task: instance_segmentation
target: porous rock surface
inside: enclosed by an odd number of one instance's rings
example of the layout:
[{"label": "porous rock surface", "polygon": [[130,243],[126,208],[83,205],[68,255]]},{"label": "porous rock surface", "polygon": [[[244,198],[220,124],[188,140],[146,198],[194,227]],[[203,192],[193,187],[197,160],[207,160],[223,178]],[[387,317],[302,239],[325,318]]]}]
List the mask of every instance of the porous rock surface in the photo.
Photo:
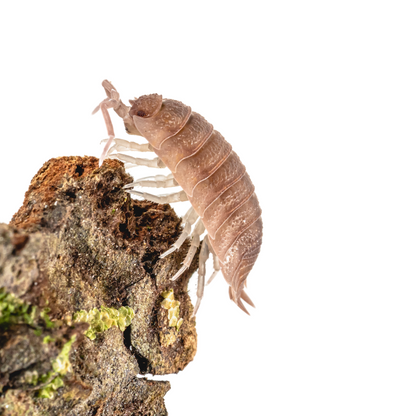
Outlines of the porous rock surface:
[{"label": "porous rock surface", "polygon": [[[194,259],[193,266],[174,283],[170,279],[180,267],[189,246],[185,244],[179,251],[163,259],[158,256],[170,247],[180,234],[180,220],[170,206],[134,200],[122,188],[134,179],[125,172],[122,162],[107,159],[100,168],[95,157],[61,157],[47,161],[33,179],[22,206],[8,225],[0,223],[0,288],[26,304],[48,311],[50,326],[39,318],[37,324],[17,322],[0,329],[0,415],[167,415],[163,397],[170,388],[170,383],[139,378],[137,374],[166,374],[179,372],[192,360],[196,352],[195,320],[191,318],[193,308],[187,292],[187,282],[197,266]],[[93,341],[84,335],[89,324],[73,322],[74,312],[102,307],[130,307],[136,312],[131,324],[123,332],[115,326],[99,334]],[[39,386],[29,382],[28,374],[49,372],[63,345],[75,335],[76,339],[69,353],[70,369],[63,377],[63,386],[57,389],[52,398],[39,397]],[[163,292],[172,289],[180,305],[180,317],[184,321],[179,330],[169,326],[168,311],[161,306]]]}]

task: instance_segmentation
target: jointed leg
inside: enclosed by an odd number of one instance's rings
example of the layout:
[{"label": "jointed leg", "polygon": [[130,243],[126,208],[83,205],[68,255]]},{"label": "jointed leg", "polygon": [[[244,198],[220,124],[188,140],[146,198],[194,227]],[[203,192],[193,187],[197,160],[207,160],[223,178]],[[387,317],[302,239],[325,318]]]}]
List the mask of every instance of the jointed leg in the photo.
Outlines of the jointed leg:
[{"label": "jointed leg", "polygon": [[132,168],[136,167],[138,166],[130,163],[125,162],[127,163],[124,163],[124,167],[126,170]]},{"label": "jointed leg", "polygon": [[114,132],[113,126],[111,120],[108,110],[114,104],[110,101],[104,100],[99,106],[102,112],[106,126],[109,138],[104,148],[99,160],[99,166],[101,166],[106,156],[112,142],[115,137]]},{"label": "jointed leg", "polygon": [[218,257],[213,249],[208,237],[207,235],[207,242],[209,250],[212,253],[213,257],[213,263],[214,271],[213,273],[207,282],[206,285],[209,285],[213,280],[217,274],[220,270],[220,262]]},{"label": "jointed leg", "polygon": [[[140,144],[132,141],[128,141],[123,139],[114,138],[113,141],[114,145],[109,149],[107,155],[109,155],[115,152],[116,151],[130,151],[149,152],[153,152],[153,147],[148,143]],[[107,143],[109,139],[103,139],[100,144]]]},{"label": "jointed leg", "polygon": [[202,243],[200,252],[199,257],[198,282],[197,291],[197,300],[194,309],[192,317],[194,317],[198,310],[203,296],[205,283],[206,267],[206,262],[208,258],[210,253],[208,243],[209,245],[208,235],[206,235]]},{"label": "jointed leg", "polygon": [[[145,166],[155,168],[165,168],[166,166],[159,157],[152,159],[135,158],[131,156],[123,154],[119,153],[107,156],[108,158],[120,160],[120,161],[130,163],[137,166]],[[105,149],[107,146],[107,144],[111,141],[107,142]]]},{"label": "jointed leg", "polygon": [[180,236],[177,241],[173,245],[173,246],[161,255],[160,254],[160,258],[163,258],[180,248],[185,240],[190,235],[191,231],[191,226],[196,222],[199,217],[193,207],[191,207],[184,216],[182,220],[183,230]]},{"label": "jointed leg", "polygon": [[204,234],[205,228],[203,222],[199,219],[192,233],[191,238],[192,238],[191,245],[182,266],[178,271],[172,278],[173,281],[177,279],[186,269],[190,267],[194,256],[200,243],[200,235]]},{"label": "jointed leg", "polygon": [[155,195],[144,192],[132,190],[126,190],[128,193],[139,196],[147,200],[161,204],[171,203],[176,202],[186,201],[189,199],[184,191],[181,191],[176,193],[160,195]]},{"label": "jointed leg", "polygon": [[132,188],[136,186],[147,187],[161,188],[166,188],[178,186],[177,182],[174,178],[172,174],[166,176],[164,175],[156,175],[138,179],[133,182],[128,184],[124,186],[124,189]]}]

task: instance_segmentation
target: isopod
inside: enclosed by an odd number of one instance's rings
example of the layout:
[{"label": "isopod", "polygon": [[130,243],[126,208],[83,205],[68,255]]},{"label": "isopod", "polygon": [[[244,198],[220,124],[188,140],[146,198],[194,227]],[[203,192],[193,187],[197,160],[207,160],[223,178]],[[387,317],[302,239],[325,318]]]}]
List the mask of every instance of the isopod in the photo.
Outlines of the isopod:
[{"label": "isopod", "polygon": [[[157,168],[168,167],[172,174],[166,176],[160,175],[139,179],[125,186],[126,191],[158,203],[169,203],[189,200],[192,206],[182,219],[183,231],[179,238],[170,249],[161,255],[162,258],[177,250],[190,235],[191,245],[182,266],[172,278],[176,279],[189,267],[200,244],[200,236],[207,230],[200,249],[197,294],[197,300],[194,310],[194,316],[198,309],[203,295],[205,283],[205,264],[211,252],[214,260],[214,272],[207,284],[209,284],[220,269],[229,287],[229,296],[244,312],[249,313],[241,300],[254,307],[253,303],[244,290],[247,277],[259,254],[262,241],[262,228],[261,209],[251,181],[245,167],[230,145],[217,130],[200,115],[179,101],[166,99],[157,94],[146,95],[130,101],[130,107],[123,104],[117,91],[109,81],[105,80],[102,84],[106,92],[107,96],[93,112],[102,111],[109,136],[100,159],[100,166],[106,157],[115,158],[126,163],[126,167],[142,165]],[[127,133],[144,137],[148,143],[142,144],[115,138],[112,124],[108,111],[111,107],[123,119]],[[136,186],[157,187],[171,187],[180,186],[183,191],[158,196],[135,190]],[[123,150],[155,153],[157,157],[152,159],[137,158],[121,153],[115,153]]]}]

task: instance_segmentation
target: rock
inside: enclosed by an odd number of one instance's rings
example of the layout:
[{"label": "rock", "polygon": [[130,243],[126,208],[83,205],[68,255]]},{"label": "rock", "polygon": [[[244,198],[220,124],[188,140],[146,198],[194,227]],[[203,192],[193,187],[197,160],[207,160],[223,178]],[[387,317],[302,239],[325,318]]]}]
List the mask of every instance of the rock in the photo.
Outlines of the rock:
[{"label": "rock", "polygon": [[[178,237],[181,230],[179,219],[169,205],[133,200],[122,188],[134,179],[125,172],[122,162],[107,159],[100,168],[95,157],[60,157],[46,162],[31,182],[22,207],[13,217],[10,225],[0,224],[0,390],[0,414],[55,415],[167,415],[163,397],[170,388],[170,383],[137,378],[137,374],[167,374],[179,372],[192,360],[196,352],[196,337],[195,320],[191,318],[193,308],[187,292],[188,280],[197,267],[197,255],[190,269],[173,283],[170,279],[180,267],[189,246],[185,244],[180,250],[163,259],[158,258]],[[171,311],[161,305],[170,290],[176,316],[173,320]]]}]

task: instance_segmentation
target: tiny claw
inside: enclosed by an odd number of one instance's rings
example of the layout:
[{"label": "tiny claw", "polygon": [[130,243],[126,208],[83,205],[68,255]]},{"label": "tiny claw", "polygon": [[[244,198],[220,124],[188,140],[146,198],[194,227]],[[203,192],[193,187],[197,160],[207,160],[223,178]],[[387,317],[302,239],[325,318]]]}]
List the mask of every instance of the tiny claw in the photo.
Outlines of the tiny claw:
[{"label": "tiny claw", "polygon": [[191,319],[194,318],[195,318],[197,312],[201,303],[201,298],[197,298],[197,300],[192,314]]},{"label": "tiny claw", "polygon": [[124,184],[123,189],[132,189],[135,187],[130,183],[125,185]]},{"label": "tiny claw", "polygon": [[114,138],[114,136],[110,136],[110,137],[105,146],[99,160],[99,166],[100,168],[102,164],[107,155],[108,151],[109,148]]},{"label": "tiny claw", "polygon": [[171,279],[173,281],[174,281],[179,278],[182,273],[189,267],[185,265],[181,267],[178,271]]},{"label": "tiny claw", "polygon": [[170,254],[177,250],[177,248],[173,246],[174,247],[172,247],[165,252],[158,257],[160,258],[164,258]]},{"label": "tiny claw", "polygon": [[207,281],[206,286],[207,286],[212,282],[216,275],[217,275],[218,271],[214,271],[209,280]]}]

